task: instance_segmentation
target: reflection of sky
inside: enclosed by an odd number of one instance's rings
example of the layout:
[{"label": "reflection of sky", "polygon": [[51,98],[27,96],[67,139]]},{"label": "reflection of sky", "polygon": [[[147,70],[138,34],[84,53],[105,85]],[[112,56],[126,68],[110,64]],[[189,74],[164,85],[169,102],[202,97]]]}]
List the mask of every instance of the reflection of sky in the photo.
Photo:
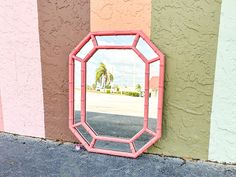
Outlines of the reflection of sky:
[{"label": "reflection of sky", "polygon": [[151,63],[150,66],[150,78],[153,76],[159,76],[160,75],[159,72],[160,61],[156,61],[158,62]]},{"label": "reflection of sky", "polygon": [[145,67],[143,61],[131,50],[118,50],[113,49],[111,50],[103,49],[97,51],[87,64],[87,85],[91,85],[96,82],[95,81],[96,70],[101,62],[105,64],[108,70],[109,71],[113,74],[114,78],[113,84],[115,85],[124,86],[134,86],[138,84],[142,85],[143,87],[144,83],[144,71]]},{"label": "reflection of sky", "polygon": [[136,46],[137,49],[149,60],[153,59],[154,58],[158,57],[158,56],[148,44],[141,38],[140,38]]},{"label": "reflection of sky", "polygon": [[82,59],[86,58],[85,57],[93,48],[94,47],[91,38],[83,47],[76,55],[78,57]]},{"label": "reflection of sky", "polygon": [[98,45],[117,45],[121,46],[122,45],[127,45],[125,46],[130,45],[128,46],[132,45],[133,41],[134,41],[135,35],[119,35],[117,36],[96,36],[96,38]]},{"label": "reflection of sky", "polygon": [[81,86],[81,63],[79,61],[75,60],[74,63],[74,73],[75,71],[74,80],[75,88],[80,88]]},{"label": "reflection of sky", "polygon": [[[100,49],[94,54],[87,64],[87,84],[92,85],[95,81],[96,70],[101,62],[105,64],[108,70],[113,74],[114,78],[113,85],[126,86],[134,86],[140,84],[143,89],[144,85],[145,66],[142,60],[137,56],[135,52],[129,49],[124,49],[120,50],[116,49]],[[135,36],[131,35],[126,36],[120,35],[122,36],[97,36],[96,38],[99,45],[132,45],[133,39],[134,41]],[[137,45],[138,50],[146,57],[150,59],[157,57],[157,56],[141,38]],[[155,62],[150,65],[150,78],[153,76],[159,76],[159,62]],[[80,85],[80,67],[78,68],[79,61],[76,67],[75,65],[75,74],[76,72],[75,81],[75,85],[76,87]],[[86,50],[81,49],[81,53],[84,57],[86,51],[89,52],[91,47],[91,43],[86,47]],[[79,55],[80,51],[77,55]]]}]

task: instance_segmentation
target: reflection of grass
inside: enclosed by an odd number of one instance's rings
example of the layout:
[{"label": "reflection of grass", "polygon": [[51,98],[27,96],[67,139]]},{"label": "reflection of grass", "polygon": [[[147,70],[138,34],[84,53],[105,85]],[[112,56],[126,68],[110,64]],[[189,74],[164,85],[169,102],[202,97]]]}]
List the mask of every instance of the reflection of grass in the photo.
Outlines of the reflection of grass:
[{"label": "reflection of grass", "polygon": [[139,97],[140,94],[137,92],[123,92],[124,96],[125,95],[136,97]]}]

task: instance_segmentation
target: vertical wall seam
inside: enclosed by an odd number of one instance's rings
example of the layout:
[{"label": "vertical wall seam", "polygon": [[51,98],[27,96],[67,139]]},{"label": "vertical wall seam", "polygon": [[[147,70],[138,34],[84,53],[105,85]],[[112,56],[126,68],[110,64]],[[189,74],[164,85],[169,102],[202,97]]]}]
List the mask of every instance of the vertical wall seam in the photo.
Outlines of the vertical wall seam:
[{"label": "vertical wall seam", "polygon": [[[210,143],[212,126],[212,113],[213,109],[214,97],[215,84],[216,74],[217,70],[216,72],[217,62],[217,58],[219,46],[219,35],[220,31],[221,17],[219,17],[219,23],[218,27],[217,40],[216,48],[215,61],[216,61],[214,74],[214,80],[212,93],[211,106],[210,122],[210,133],[208,147],[208,159],[210,160],[209,156],[210,150]],[[222,5],[222,1],[221,3],[220,10],[220,15],[221,13]]]},{"label": "vertical wall seam", "polygon": [[4,126],[3,113],[2,105],[1,94],[1,87],[0,89],[0,131],[4,131]]},{"label": "vertical wall seam", "polygon": [[43,78],[42,80],[43,76],[42,71],[42,67],[41,52],[41,43],[40,39],[39,26],[39,11],[38,4],[38,0],[37,1],[37,17],[38,21],[37,25],[38,33],[39,48],[40,52],[39,50],[40,64],[40,73],[41,77],[40,79],[42,94],[42,104],[43,118],[42,117],[44,124],[43,122],[43,127],[44,131],[43,134],[43,138],[45,138],[46,137],[45,132],[45,114],[44,107],[45,107],[44,103],[44,99],[43,84]]}]

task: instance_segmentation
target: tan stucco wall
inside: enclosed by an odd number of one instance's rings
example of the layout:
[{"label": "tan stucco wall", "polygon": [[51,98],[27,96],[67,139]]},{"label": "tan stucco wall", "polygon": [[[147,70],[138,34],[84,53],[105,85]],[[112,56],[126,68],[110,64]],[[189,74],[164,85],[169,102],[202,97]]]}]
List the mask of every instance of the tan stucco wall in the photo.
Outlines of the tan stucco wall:
[{"label": "tan stucco wall", "polygon": [[207,159],[208,155],[208,151],[210,124],[210,119],[212,100],[212,93],[214,80],[214,76],[217,42],[219,23],[220,7],[221,5],[220,0],[199,1],[189,0],[174,1],[170,0],[152,0],[152,18],[151,39],[165,54],[166,58],[165,86],[163,124],[163,136],[160,142],[155,145],[150,151],[152,152],[184,157],[190,157],[203,159]]},{"label": "tan stucco wall", "polygon": [[147,34],[148,36],[150,35],[151,13],[151,0],[91,0],[91,31],[95,31],[118,30],[141,30]]},{"label": "tan stucco wall", "polygon": [[48,138],[75,141],[75,139],[68,127],[68,55],[77,44],[89,33],[90,27],[90,7],[89,0],[82,0],[60,1],[55,0],[49,1],[38,0],[39,25],[41,56],[42,68],[43,88],[45,120],[45,126],[46,138]]}]

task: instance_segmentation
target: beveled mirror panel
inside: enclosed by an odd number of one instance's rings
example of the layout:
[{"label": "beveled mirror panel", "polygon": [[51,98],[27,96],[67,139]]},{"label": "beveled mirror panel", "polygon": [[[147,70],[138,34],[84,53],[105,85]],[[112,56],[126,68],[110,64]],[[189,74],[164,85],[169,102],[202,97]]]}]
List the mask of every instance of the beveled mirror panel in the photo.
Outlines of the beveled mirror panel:
[{"label": "beveled mirror panel", "polygon": [[97,42],[98,46],[131,46],[135,38],[135,35],[113,35],[111,36],[96,36],[96,38],[95,38]]},{"label": "beveled mirror panel", "polygon": [[152,131],[156,131],[157,127],[158,111],[158,101],[159,87],[160,69],[160,62],[159,60],[150,64],[149,84],[149,122],[148,126]]},{"label": "beveled mirror panel", "polygon": [[70,128],[73,133],[88,151],[135,158],[146,150],[161,137],[162,109],[163,92],[164,70],[164,56],[151,42],[142,32],[134,31],[122,31],[120,32],[101,32],[91,33],[70,53],[69,76],[70,89],[69,100],[69,118]]},{"label": "beveled mirror panel", "polygon": [[74,102],[74,114],[75,118],[74,120],[74,124],[80,122],[80,118],[81,114],[80,116],[81,104],[81,100],[77,98],[81,98],[81,63],[79,61],[75,60],[74,63],[74,99],[75,97]]},{"label": "beveled mirror panel", "polygon": [[80,49],[80,51],[75,55],[79,58],[84,59],[88,53],[92,50],[94,46],[91,39]]},{"label": "beveled mirror panel", "polygon": [[150,60],[158,57],[158,55],[150,46],[142,37],[140,37],[136,46],[136,47],[144,56],[147,60]]}]

